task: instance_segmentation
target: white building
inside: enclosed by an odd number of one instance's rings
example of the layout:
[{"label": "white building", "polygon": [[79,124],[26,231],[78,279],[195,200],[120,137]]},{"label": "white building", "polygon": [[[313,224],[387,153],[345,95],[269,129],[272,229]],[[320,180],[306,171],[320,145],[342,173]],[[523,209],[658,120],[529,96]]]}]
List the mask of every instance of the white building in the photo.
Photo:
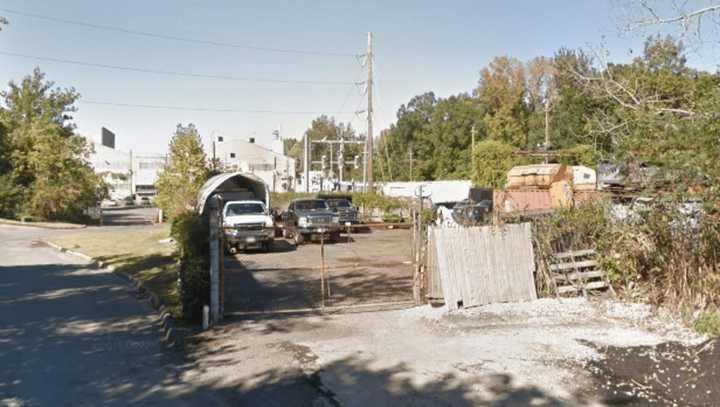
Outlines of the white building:
[{"label": "white building", "polygon": [[[214,149],[216,158],[226,170],[241,171],[254,174],[261,178],[270,188],[271,192],[286,192],[294,190],[296,171],[296,160],[283,154],[282,149],[282,141],[276,134],[271,148],[264,147],[255,143],[253,137],[248,140],[236,139],[228,139],[223,136],[216,137]],[[212,157],[212,153],[208,155]]]},{"label": "white building", "polygon": [[89,160],[95,171],[95,173],[101,175],[103,179],[110,187],[110,199],[119,200],[124,198],[132,194],[130,157],[129,153],[123,152],[104,145],[91,142],[93,145],[94,153],[90,155]]},{"label": "white building", "polygon": [[154,197],[157,192],[154,185],[160,172],[165,166],[167,159],[166,155],[149,155],[137,156],[131,151],[126,152],[114,148],[115,142],[114,133],[111,139],[105,137],[108,130],[103,128],[103,145],[89,140],[93,146],[94,152],[90,155],[89,160],[96,173],[102,175],[103,179],[110,187],[110,199],[119,200],[135,194],[142,196]]}]

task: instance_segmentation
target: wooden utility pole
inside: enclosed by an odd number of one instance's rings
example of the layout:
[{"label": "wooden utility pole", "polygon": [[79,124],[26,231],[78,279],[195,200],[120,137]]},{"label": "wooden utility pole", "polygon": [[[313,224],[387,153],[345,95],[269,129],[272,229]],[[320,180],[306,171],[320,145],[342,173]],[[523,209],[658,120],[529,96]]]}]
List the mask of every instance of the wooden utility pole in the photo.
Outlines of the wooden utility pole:
[{"label": "wooden utility pole", "polygon": [[550,105],[549,100],[546,100],[544,104],[545,122],[545,147],[546,151],[548,150],[550,146],[549,133],[549,117]]},{"label": "wooden utility pole", "polygon": [[373,36],[372,32],[368,32],[368,38],[367,61],[368,68],[367,91],[368,100],[367,113],[367,147],[366,170],[367,174],[366,179],[366,191],[370,192],[374,192],[373,163],[373,61],[374,57],[373,50]]},{"label": "wooden utility pole", "polygon": [[311,144],[309,141],[309,135],[306,134],[304,137],[304,161],[303,165],[305,188],[305,192],[308,193],[310,192],[309,165],[310,165],[310,148]]},{"label": "wooden utility pole", "polygon": [[413,174],[413,152],[411,148],[409,151],[410,169],[410,181],[414,181]]},{"label": "wooden utility pole", "polygon": [[475,159],[474,150],[475,146],[476,126],[472,124],[471,131],[471,157],[472,171],[475,171]]},{"label": "wooden utility pole", "polygon": [[[546,99],[544,104],[545,124],[545,134],[544,149],[546,153],[549,152],[550,147],[549,130],[549,119],[550,103],[549,99]],[[548,164],[548,158],[546,155],[545,159],[545,163]]]}]

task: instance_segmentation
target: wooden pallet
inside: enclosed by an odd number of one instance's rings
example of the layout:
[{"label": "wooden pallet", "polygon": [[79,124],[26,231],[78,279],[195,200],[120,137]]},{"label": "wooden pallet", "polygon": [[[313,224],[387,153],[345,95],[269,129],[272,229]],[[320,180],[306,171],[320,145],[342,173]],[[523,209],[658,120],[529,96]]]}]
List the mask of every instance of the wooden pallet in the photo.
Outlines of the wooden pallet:
[{"label": "wooden pallet", "polygon": [[558,294],[577,293],[581,293],[585,295],[587,291],[608,288],[607,276],[606,272],[598,268],[597,256],[597,252],[592,249],[561,252],[554,255],[555,264],[550,265],[550,270],[553,274]]}]

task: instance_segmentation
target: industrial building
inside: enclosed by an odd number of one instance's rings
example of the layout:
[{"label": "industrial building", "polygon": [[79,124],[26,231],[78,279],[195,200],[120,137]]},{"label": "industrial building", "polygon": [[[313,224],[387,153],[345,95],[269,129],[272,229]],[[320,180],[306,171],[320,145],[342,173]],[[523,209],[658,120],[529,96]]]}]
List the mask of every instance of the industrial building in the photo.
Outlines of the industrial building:
[{"label": "industrial building", "polygon": [[256,143],[254,138],[243,139],[237,138],[231,139],[224,135],[216,135],[213,140],[213,145],[209,146],[212,150],[208,155],[217,159],[225,171],[241,171],[254,174],[263,180],[270,188],[271,192],[287,192],[295,190],[296,176],[296,160],[284,154],[282,140],[275,131],[270,147],[265,147]]},{"label": "industrial building", "polygon": [[101,131],[101,143],[97,143],[92,140],[88,141],[93,145],[93,152],[90,156],[89,160],[96,173],[102,176],[103,180],[109,185],[110,200],[120,200],[135,195],[139,197],[146,196],[153,199],[157,192],[155,185],[159,174],[166,164],[167,156],[163,155],[133,155],[132,150],[125,152],[115,148],[116,137],[113,132],[103,127]]}]

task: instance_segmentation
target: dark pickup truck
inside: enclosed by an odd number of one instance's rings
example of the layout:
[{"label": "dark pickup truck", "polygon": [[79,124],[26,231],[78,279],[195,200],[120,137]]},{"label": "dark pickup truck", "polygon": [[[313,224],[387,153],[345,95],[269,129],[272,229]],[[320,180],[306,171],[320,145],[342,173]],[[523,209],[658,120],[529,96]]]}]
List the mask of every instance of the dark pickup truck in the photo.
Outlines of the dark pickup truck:
[{"label": "dark pickup truck", "polygon": [[352,225],[360,223],[358,211],[352,204],[348,199],[340,198],[328,198],[330,199],[325,199],[331,211],[337,214],[339,218],[339,222],[341,226],[343,225],[352,224]]},{"label": "dark pickup truck", "polygon": [[341,229],[338,215],[330,210],[330,208],[324,200],[318,199],[297,199],[290,202],[287,210],[282,214],[283,230],[284,237],[288,238],[292,238],[297,246],[307,240],[311,240],[315,237],[328,237],[330,241],[334,243],[338,241]]}]

